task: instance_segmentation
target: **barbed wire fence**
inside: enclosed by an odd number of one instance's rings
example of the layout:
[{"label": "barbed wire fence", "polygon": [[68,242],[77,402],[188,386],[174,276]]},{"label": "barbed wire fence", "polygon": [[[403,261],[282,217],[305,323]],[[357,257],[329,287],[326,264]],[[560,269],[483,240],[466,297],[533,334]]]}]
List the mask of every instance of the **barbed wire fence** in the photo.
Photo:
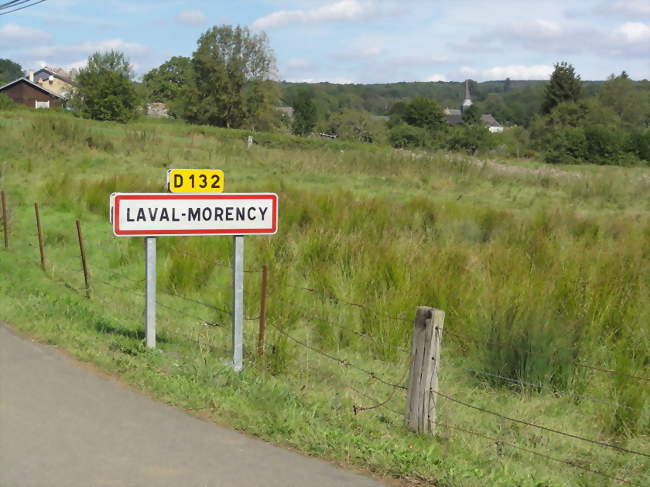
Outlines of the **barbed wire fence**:
[{"label": "barbed wire fence", "polygon": [[[309,354],[313,354],[346,370],[351,370],[370,381],[388,389],[387,398],[377,399],[351,384],[345,387],[372,403],[352,405],[352,413],[356,415],[375,410],[388,410],[403,420],[404,414],[389,405],[397,400],[402,400],[409,387],[404,382],[408,369],[401,380],[395,380],[340,355],[317,346],[289,331],[289,327],[270,320],[269,328]],[[595,447],[608,449],[622,455],[650,458],[650,453],[628,448],[609,442],[503,414],[457,396],[431,389],[430,392],[456,407],[460,407],[480,415],[487,416]],[[159,302],[160,307],[180,317],[210,328],[225,330],[231,311],[227,306],[219,306],[194,297],[184,295],[173,289],[158,290],[169,302]],[[475,377],[486,377],[520,387],[547,391],[554,397],[566,397],[648,414],[650,409],[622,404],[614,400],[587,394],[580,394],[561,389],[551,384],[526,381],[490,371],[479,370],[451,361],[444,366],[461,370]],[[493,442],[501,448],[507,447],[621,483],[632,485],[643,485],[571,460],[563,459],[532,449],[444,420],[437,423],[441,428]],[[96,285],[101,285],[128,297],[144,298],[145,294],[132,286],[144,286],[144,279],[136,279],[116,269],[108,268],[90,261],[93,298],[108,307],[115,304],[102,299]],[[272,292],[269,295],[272,301],[288,308],[308,324],[317,322],[342,332],[348,332],[369,343],[379,346],[386,346],[381,339],[344,323],[306,309],[296,302]],[[286,288],[307,293],[330,305],[357,309],[382,319],[409,323],[411,319],[382,312],[363,304],[309,287],[285,283]],[[642,383],[649,382],[650,378],[585,362],[576,358],[571,365],[598,373],[622,377]],[[51,265],[47,276],[70,291],[82,295],[85,289],[72,283],[74,279],[63,275],[61,270],[75,265],[71,263]],[[446,328],[445,333],[457,339],[489,346],[503,346],[498,343]],[[231,264],[223,261],[214,261],[185,250],[178,251],[187,258],[217,267],[231,268]],[[209,343],[202,344],[176,327],[174,331],[176,337],[205,346],[212,351],[227,352],[227,348]],[[144,317],[130,307],[117,310],[134,322],[141,321]],[[2,194],[5,250],[9,249],[7,225],[8,220],[4,193]],[[561,360],[554,356],[526,349],[517,350],[532,355],[540,355],[551,360]],[[25,263],[40,268],[42,264],[12,253],[12,258],[22,259]],[[404,347],[393,347],[407,356],[412,352]],[[245,269],[247,273],[254,275],[261,273],[262,269]],[[259,321],[262,316],[245,316],[246,321]],[[193,305],[193,311],[179,307],[179,303]],[[211,317],[196,311],[196,307],[210,311]],[[36,250],[39,246],[32,243],[20,242]],[[104,277],[99,277],[91,270],[100,270]],[[124,281],[131,285],[127,288],[118,283]],[[225,321],[215,319],[215,313]],[[42,243],[39,250],[43,259]]]}]

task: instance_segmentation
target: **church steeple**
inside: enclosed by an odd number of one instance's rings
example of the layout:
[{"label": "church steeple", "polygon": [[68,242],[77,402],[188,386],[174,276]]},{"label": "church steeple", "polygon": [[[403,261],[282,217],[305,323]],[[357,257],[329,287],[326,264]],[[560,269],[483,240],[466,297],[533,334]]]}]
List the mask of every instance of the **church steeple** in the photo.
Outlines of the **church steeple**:
[{"label": "church steeple", "polygon": [[467,108],[469,108],[473,104],[471,99],[470,90],[469,80],[465,80],[465,98],[461,106],[461,112],[462,112]]}]

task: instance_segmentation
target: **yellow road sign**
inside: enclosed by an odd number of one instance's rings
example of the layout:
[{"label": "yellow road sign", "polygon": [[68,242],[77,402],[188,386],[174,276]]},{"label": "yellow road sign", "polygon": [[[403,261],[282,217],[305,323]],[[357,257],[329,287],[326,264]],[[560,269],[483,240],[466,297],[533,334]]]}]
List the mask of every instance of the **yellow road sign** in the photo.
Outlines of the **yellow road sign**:
[{"label": "yellow road sign", "polygon": [[173,193],[218,193],[224,191],[224,171],[215,169],[171,169],[167,171],[167,182],[168,190]]}]

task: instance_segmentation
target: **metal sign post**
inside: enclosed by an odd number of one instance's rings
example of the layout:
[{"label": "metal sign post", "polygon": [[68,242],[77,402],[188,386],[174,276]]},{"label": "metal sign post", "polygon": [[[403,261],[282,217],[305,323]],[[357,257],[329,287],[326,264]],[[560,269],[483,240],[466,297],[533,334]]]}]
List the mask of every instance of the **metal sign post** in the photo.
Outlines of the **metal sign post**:
[{"label": "metal sign post", "polygon": [[[144,237],[146,252],[146,347],[156,348],[156,237],[172,236],[227,235],[233,236],[232,317],[232,367],[237,371],[243,370],[244,282],[244,235],[274,235],[278,230],[278,195],[272,193],[114,193],[110,196],[110,217],[115,237]],[[223,183],[222,176],[202,170],[189,170],[189,175],[178,170],[179,182],[198,183],[198,190],[202,190],[203,182],[214,176],[214,184]]]},{"label": "metal sign post", "polygon": [[233,361],[233,369],[240,372],[243,368],[243,335],[244,301],[244,236],[233,236],[233,257],[232,290],[233,299],[232,310],[232,339]]},{"label": "metal sign post", "polygon": [[145,313],[146,317],[146,348],[156,348],[156,237],[145,237],[146,259],[146,309]]}]

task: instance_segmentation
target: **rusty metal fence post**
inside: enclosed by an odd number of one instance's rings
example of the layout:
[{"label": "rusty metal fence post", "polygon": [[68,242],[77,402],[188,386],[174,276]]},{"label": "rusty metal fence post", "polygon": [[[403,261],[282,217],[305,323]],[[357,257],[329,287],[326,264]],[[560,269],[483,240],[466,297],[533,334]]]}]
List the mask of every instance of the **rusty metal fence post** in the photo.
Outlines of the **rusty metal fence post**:
[{"label": "rusty metal fence post", "polygon": [[83,236],[81,228],[80,221],[76,219],[76,226],[79,245],[83,271],[85,284],[86,296],[88,298],[90,298],[90,293],[89,276],[86,257]]},{"label": "rusty metal fence post", "polygon": [[34,203],[35,212],[37,228],[40,256],[41,267],[45,272],[45,265],[44,244],[40,216],[38,203]]},{"label": "rusty metal fence post", "polygon": [[2,212],[3,230],[4,244],[4,248],[7,249],[9,245],[8,240],[8,214],[6,202],[5,192],[3,190],[0,194],[0,198],[2,206]]}]

